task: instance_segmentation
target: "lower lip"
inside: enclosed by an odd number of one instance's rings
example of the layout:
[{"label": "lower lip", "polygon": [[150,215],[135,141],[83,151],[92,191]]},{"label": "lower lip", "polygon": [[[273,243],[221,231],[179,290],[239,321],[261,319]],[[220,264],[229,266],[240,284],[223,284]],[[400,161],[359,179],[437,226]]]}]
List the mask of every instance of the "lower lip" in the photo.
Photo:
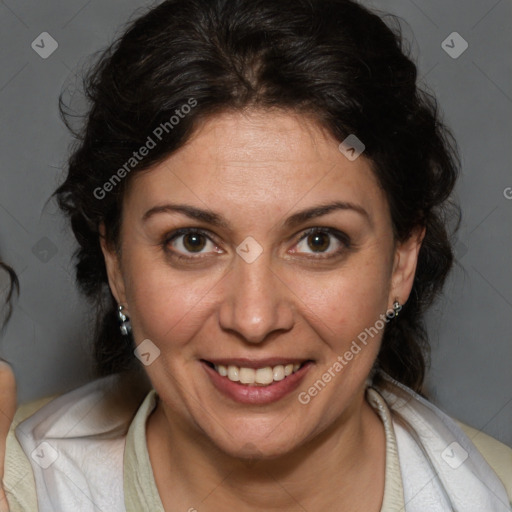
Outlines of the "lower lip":
[{"label": "lower lip", "polygon": [[274,382],[267,386],[251,386],[232,381],[227,378],[222,376],[205,362],[201,361],[214,386],[222,393],[237,402],[245,404],[260,405],[269,404],[279,400],[295,390],[298,387],[313,363],[309,362],[305,363],[299,370],[280,381]]}]

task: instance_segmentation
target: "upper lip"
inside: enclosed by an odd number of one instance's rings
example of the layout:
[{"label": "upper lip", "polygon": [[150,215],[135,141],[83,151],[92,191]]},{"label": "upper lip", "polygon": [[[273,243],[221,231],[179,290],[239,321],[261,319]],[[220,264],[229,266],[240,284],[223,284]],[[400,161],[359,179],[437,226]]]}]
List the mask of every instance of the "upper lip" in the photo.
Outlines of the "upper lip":
[{"label": "upper lip", "polygon": [[209,359],[203,358],[202,360],[216,365],[245,367],[250,368],[255,368],[272,367],[280,365],[295,364],[301,364],[311,360],[307,358],[299,358],[272,357],[268,358],[259,359],[241,358],[213,358]]}]

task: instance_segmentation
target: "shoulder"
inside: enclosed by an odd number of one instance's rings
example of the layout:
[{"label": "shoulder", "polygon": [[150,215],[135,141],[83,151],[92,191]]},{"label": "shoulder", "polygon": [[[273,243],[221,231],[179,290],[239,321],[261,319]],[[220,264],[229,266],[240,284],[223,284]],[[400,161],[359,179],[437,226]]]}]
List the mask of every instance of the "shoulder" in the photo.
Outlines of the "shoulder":
[{"label": "shoulder", "polygon": [[[472,501],[481,504],[512,502],[512,450],[492,437],[466,425],[449,416],[431,402],[387,375],[377,388],[389,408],[394,427],[399,453],[402,449],[401,462],[406,469],[402,476],[409,486],[414,487],[414,477],[421,473],[426,477],[434,471],[439,479],[439,491],[425,490],[423,494],[428,498],[437,494],[442,495],[442,489],[462,487],[467,488],[467,492],[457,498],[463,505]],[[464,463],[463,470],[455,472],[450,469],[457,460],[457,468]],[[454,443],[458,444],[462,451],[454,452]],[[415,468],[412,475],[407,468]],[[461,459],[465,450],[466,457]]]},{"label": "shoulder", "polygon": [[[98,379],[67,393],[47,397],[19,406],[13,421],[6,442],[5,470],[3,482],[11,512],[25,512],[37,510],[38,497],[36,490],[39,486],[37,472],[41,470],[35,464],[32,455],[42,441],[47,438],[52,438],[52,445],[60,440],[80,439],[80,442],[69,444],[71,456],[82,458],[81,452],[75,448],[82,447],[87,454],[87,445],[101,439],[122,439],[137,409],[147,392],[147,382],[141,381],[136,374],[122,375],[118,374]],[[64,458],[64,452],[59,450],[59,460]]]},{"label": "shoulder", "polygon": [[56,396],[49,396],[28,403],[20,406],[17,410],[10,428],[6,441],[5,467],[4,474],[3,483],[10,509],[10,512],[25,512],[37,510],[37,502],[35,486],[31,465],[20,444],[15,434],[15,430],[18,425],[52,400]]},{"label": "shoulder", "polygon": [[509,497],[512,503],[512,448],[484,433],[455,419],[455,421],[473,443],[484,458],[498,476],[503,483]]}]

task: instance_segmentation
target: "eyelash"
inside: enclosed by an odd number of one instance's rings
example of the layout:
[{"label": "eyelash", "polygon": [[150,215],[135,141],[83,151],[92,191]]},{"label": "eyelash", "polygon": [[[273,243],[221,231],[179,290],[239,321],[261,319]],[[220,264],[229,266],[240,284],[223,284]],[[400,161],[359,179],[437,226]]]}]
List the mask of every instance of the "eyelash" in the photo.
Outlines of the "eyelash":
[{"label": "eyelash", "polygon": [[[304,231],[301,237],[297,240],[296,245],[313,234],[324,233],[332,236],[344,246],[328,256],[320,256],[324,253],[317,253],[319,256],[306,256],[316,260],[324,260],[339,257],[341,253],[351,248],[350,238],[344,233],[333,228],[319,227],[313,227]],[[186,256],[178,252],[169,249],[168,245],[181,236],[189,234],[198,234],[204,236],[209,240],[215,244],[215,242],[207,231],[196,228],[181,228],[166,235],[162,242],[163,249],[172,257],[177,260],[188,260],[188,261],[201,259],[206,257],[199,254],[198,256]]]}]

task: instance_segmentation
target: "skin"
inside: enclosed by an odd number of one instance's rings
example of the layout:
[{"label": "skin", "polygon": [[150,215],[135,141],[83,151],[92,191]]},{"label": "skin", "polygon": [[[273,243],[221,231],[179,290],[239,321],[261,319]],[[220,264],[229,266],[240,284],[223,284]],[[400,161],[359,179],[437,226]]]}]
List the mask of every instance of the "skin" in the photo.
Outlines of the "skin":
[{"label": "skin", "polygon": [[[150,338],[161,354],[145,369],[161,400],[147,422],[147,444],[157,486],[166,511],[197,509],[202,512],[233,509],[244,511],[278,510],[295,511],[346,510],[372,512],[380,510],[384,490],[385,440],[383,424],[365,399],[365,382],[379,351],[381,331],[308,405],[301,404],[297,398],[325,373],[365,328],[370,327],[398,300],[405,304],[411,290],[422,234],[419,230],[404,243],[395,243],[387,200],[364,154],[351,162],[338,150],[338,142],[311,119],[286,111],[253,111],[220,114],[204,122],[184,147],[148,171],[133,176],[123,202],[120,254],[101,239],[111,290],[131,320],[135,342]],[[299,389],[271,405],[242,405],[222,396],[212,384],[199,359],[241,357],[256,359],[277,356],[314,360]],[[230,224],[222,228],[175,212],[156,213],[144,221],[143,216],[150,208],[167,203],[181,203],[217,212]],[[337,210],[286,228],[284,220],[298,211],[337,200],[355,205],[366,213],[351,209]],[[329,234],[320,237],[320,253],[311,239],[301,239],[306,229],[314,227],[335,228],[350,238],[348,246]],[[200,237],[197,255],[187,236],[162,244],[175,229],[191,227],[210,232],[212,240]],[[264,250],[256,260],[249,264],[236,253],[237,247],[250,235]],[[183,260],[172,259],[172,253],[186,256]]]},{"label": "skin", "polygon": [[[16,394],[16,386],[15,377],[11,368],[7,363],[0,361],[0,477],[3,478],[4,472],[4,461],[6,444],[5,443],[9,430],[10,426],[16,410],[17,401]],[[8,512],[9,509],[4,490],[0,486],[0,512]]]}]

